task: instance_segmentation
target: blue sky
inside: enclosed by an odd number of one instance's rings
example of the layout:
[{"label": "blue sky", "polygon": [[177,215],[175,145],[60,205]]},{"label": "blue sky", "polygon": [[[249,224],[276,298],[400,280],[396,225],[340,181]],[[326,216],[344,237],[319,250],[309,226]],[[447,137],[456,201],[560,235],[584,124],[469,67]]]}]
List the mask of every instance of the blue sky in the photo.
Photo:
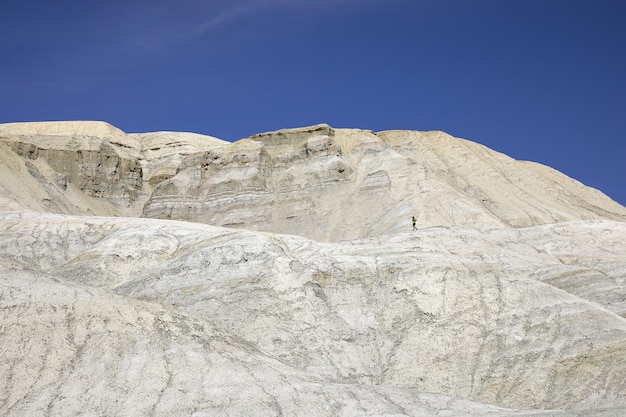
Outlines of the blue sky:
[{"label": "blue sky", "polygon": [[626,49],[626,0],[323,0],[164,0],[50,1],[5,0],[0,3],[0,122],[55,120],[104,120],[130,133],[163,130],[199,132],[232,141],[263,131],[327,122],[333,126],[381,130],[394,129],[439,130],[480,143],[516,158],[541,162],[602,191],[622,204],[626,204]]}]

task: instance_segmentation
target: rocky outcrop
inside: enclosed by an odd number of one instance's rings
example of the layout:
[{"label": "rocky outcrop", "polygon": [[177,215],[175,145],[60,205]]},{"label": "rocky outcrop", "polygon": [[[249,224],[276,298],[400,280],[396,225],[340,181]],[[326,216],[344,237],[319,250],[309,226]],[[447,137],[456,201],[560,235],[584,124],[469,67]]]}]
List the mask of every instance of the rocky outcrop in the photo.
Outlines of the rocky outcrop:
[{"label": "rocky outcrop", "polygon": [[143,159],[144,181],[148,182],[151,188],[157,185],[162,181],[171,178],[178,172],[178,168],[184,158],[188,155],[216,147],[224,146],[229,143],[219,139],[208,136],[191,133],[177,132],[152,132],[150,133],[130,134],[129,136],[134,139],[139,143]]},{"label": "rocky outcrop", "polygon": [[566,221],[608,218],[622,221],[626,219],[626,210],[602,194],[544,166],[517,161],[479,145],[438,132],[412,132],[404,131],[375,133],[361,130],[333,129],[325,124],[307,128],[283,130],[256,135],[248,139],[190,156],[180,164],[176,176],[158,185],[144,207],[144,217],[193,220],[204,223],[302,235],[316,240],[335,241],[394,233],[405,229],[408,218],[415,214],[421,226],[476,225],[499,227],[519,227]]},{"label": "rocky outcrop", "polygon": [[210,322],[153,304],[131,301],[105,292],[64,283],[46,275],[23,272],[8,274],[2,270],[3,291],[10,291],[12,298],[0,297],[3,327],[10,329],[0,335],[3,347],[0,353],[0,411],[3,416],[74,416],[78,415],[175,416],[215,415],[232,416],[251,415],[346,416],[365,413],[379,416],[403,415],[439,416],[444,406],[446,416],[514,416],[515,412],[440,395],[421,393],[416,390],[381,386],[366,386],[334,383],[295,369],[265,355],[253,346],[212,326]]},{"label": "rocky outcrop", "polygon": [[[72,288],[98,288],[99,298],[114,291],[113,301],[139,300],[152,303],[145,306],[129,301],[137,317],[160,306],[210,324],[215,331],[243,341],[287,365],[323,381],[362,386],[392,386],[456,396],[512,408],[581,408],[626,406],[623,377],[626,373],[626,289],[625,276],[626,224],[604,221],[548,225],[514,231],[436,228],[340,244],[324,244],[292,236],[270,235],[165,221],[70,218],[23,213],[3,216],[0,232],[2,264],[25,270]],[[587,294],[589,283],[580,277],[609,276],[613,284]],[[143,330],[147,337],[165,338],[160,328]],[[233,343],[225,336],[211,336],[226,344]],[[561,289],[547,284],[559,280]]]},{"label": "rocky outcrop", "polygon": [[[209,136],[170,132],[127,134],[107,124],[95,122],[0,125],[0,346],[0,414],[10,416],[135,415],[390,416],[622,416],[626,410],[626,209],[602,194],[544,166],[515,160],[474,143],[436,132],[374,132],[321,125],[260,134],[231,144]],[[410,216],[418,217],[418,231],[411,231]]]},{"label": "rocky outcrop", "polygon": [[[143,173],[141,162],[143,158],[138,149],[138,144],[121,131],[105,123],[85,122],[76,122],[60,123],[48,122],[40,124],[10,124],[0,126],[0,139],[5,149],[9,148],[17,158],[13,157],[12,165],[29,177],[19,179],[19,183],[26,184],[44,194],[48,194],[47,200],[51,203],[44,208],[51,211],[80,214],[100,214],[132,215],[148,196],[147,190],[144,186]],[[14,194],[18,201],[28,196],[23,192]],[[87,204],[74,204],[77,199]]]},{"label": "rocky outcrop", "polygon": [[[384,417],[416,416],[423,417],[569,417],[589,415],[589,411],[529,412],[516,411],[437,394],[419,392],[415,389],[378,385],[358,385],[333,382],[293,368],[270,357],[249,344],[216,328],[208,321],[153,304],[133,301],[97,290],[61,282],[46,275],[23,272],[7,274],[2,270],[3,294],[0,300],[2,322],[10,331],[0,333],[3,348],[0,353],[0,411],[3,416],[53,416],[58,417],[83,415],[166,416],[282,416],[325,417],[366,415]],[[615,408],[593,411],[594,416],[619,417],[622,410]],[[3,297],[9,290],[12,298]]]},{"label": "rocky outcrop", "polygon": [[335,129],[325,125],[263,133],[232,143],[206,136],[188,133],[162,132],[128,135],[105,123],[89,122],[48,122],[0,125],[0,144],[13,176],[19,170],[19,182],[29,183],[28,192],[16,193],[5,182],[4,207],[33,209],[70,214],[120,215],[191,221],[209,224],[300,235],[321,241],[337,241],[390,234],[405,230],[408,219],[415,214],[421,227],[442,226],[520,227],[568,221],[601,219],[626,220],[626,209],[599,192],[542,165],[515,160],[480,145],[439,132],[393,131],[375,133],[356,129]]},{"label": "rocky outcrop", "polygon": [[[227,142],[211,137],[189,133],[169,132],[158,132],[129,135],[108,124],[100,122],[42,122],[38,123],[19,123],[0,125],[0,145],[4,148],[3,155],[7,168],[7,176],[15,176],[15,181],[3,181],[3,186],[9,187],[12,182],[28,188],[19,192],[5,192],[6,197],[13,200],[13,207],[18,207],[71,214],[117,215],[138,216],[155,185],[174,176],[184,156],[210,146],[218,146]],[[38,203],[42,200],[48,202],[43,207]],[[28,191],[33,191],[36,197],[29,196]]]}]

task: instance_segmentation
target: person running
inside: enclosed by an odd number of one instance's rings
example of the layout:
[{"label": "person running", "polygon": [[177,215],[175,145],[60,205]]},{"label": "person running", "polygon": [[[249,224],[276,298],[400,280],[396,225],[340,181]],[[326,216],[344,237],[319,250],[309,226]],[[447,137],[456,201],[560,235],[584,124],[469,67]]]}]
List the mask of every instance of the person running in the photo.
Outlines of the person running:
[{"label": "person running", "polygon": [[416,226],[416,220],[415,216],[412,217],[412,222],[414,232],[416,229],[417,231]]}]

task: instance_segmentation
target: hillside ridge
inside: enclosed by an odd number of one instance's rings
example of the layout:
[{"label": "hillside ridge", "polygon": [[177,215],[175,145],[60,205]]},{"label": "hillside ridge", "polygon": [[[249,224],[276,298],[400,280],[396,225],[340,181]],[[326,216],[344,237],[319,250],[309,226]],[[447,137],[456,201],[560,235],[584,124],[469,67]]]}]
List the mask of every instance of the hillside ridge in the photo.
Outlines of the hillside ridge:
[{"label": "hillside ridge", "polygon": [[626,220],[626,209],[603,194],[543,165],[516,160],[471,141],[455,138],[442,132],[396,131],[375,132],[356,129],[337,129],[325,124],[262,133],[231,143],[209,136],[179,132],[125,133],[104,122],[37,122],[0,125],[0,146],[4,146],[5,165],[14,167],[5,176],[7,185],[24,182],[22,195],[6,192],[0,205],[68,214],[84,214],[84,207],[91,214],[172,219],[300,235],[323,241],[335,241],[394,233],[405,229],[407,219],[416,214],[420,226],[473,225],[479,227],[520,227],[566,221],[598,219]]},{"label": "hillside ridge", "polygon": [[[0,415],[66,417],[78,415],[179,416],[442,417],[580,417],[585,415],[620,417],[626,413],[626,209],[600,192],[543,165],[514,159],[479,144],[438,131],[383,131],[335,128],[325,124],[262,133],[231,143],[214,137],[185,132],[126,133],[104,122],[43,122],[0,125],[0,346]],[[411,217],[417,216],[417,230],[412,230]]]}]

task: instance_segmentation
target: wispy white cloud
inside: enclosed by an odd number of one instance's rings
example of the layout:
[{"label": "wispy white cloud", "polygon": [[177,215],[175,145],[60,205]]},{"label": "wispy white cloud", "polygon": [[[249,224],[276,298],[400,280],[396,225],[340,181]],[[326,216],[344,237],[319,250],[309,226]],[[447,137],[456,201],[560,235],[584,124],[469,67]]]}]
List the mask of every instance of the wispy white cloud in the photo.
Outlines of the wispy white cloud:
[{"label": "wispy white cloud", "polygon": [[236,22],[238,18],[285,9],[300,10],[316,9],[322,7],[330,7],[334,5],[352,3],[358,0],[241,0],[225,2],[227,4],[185,3],[171,2],[167,8],[163,4],[148,6],[149,11],[145,16],[153,16],[154,21],[145,21],[138,25],[134,24],[134,18],[129,20],[127,49],[140,50],[145,52],[161,50],[194,40],[214,30]]},{"label": "wispy white cloud", "polygon": [[198,36],[212,29],[222,25],[241,16],[253,13],[258,9],[253,6],[254,1],[246,1],[242,2],[239,2],[235,4],[219,10],[219,11],[196,26],[195,31]]},{"label": "wispy white cloud", "polygon": [[315,10],[342,7],[351,4],[361,4],[377,2],[382,2],[382,0],[243,0],[233,3],[221,9],[215,14],[197,26],[197,33],[201,34],[206,32],[244,16],[281,9],[304,10]]},{"label": "wispy white cloud", "polygon": [[286,10],[303,11],[319,11],[333,10],[376,2],[380,3],[393,0],[234,0],[230,1],[175,0],[157,0],[153,2],[140,1],[114,4],[114,13],[117,17],[109,36],[110,46],[123,53],[121,58],[140,58],[154,54],[161,55],[187,43],[192,42],[216,30],[235,23],[239,19],[260,14]]}]

